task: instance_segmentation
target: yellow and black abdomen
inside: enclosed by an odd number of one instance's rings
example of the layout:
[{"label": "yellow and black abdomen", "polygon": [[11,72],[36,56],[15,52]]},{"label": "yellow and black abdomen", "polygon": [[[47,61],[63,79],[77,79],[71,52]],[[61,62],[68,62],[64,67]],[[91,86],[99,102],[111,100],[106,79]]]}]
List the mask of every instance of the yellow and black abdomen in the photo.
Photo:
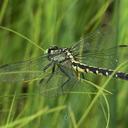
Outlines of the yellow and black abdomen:
[{"label": "yellow and black abdomen", "polygon": [[[101,75],[108,76],[113,75],[111,74],[115,71],[113,70],[104,68],[100,68],[86,65],[85,64],[74,61],[73,63],[72,61],[72,66],[75,71],[81,73],[82,72],[89,73],[93,73],[97,75]],[[122,79],[127,80],[128,80],[128,74],[123,72],[117,71],[119,72],[115,72],[113,76],[113,77]]]}]

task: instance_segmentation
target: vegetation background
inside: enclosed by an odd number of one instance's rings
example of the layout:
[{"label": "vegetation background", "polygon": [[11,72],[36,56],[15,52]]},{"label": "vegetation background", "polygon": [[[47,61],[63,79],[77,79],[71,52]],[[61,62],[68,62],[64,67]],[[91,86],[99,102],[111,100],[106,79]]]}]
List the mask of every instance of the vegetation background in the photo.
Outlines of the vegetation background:
[{"label": "vegetation background", "polygon": [[[40,45],[39,46],[45,49],[52,45],[67,46],[65,47],[71,46],[73,42],[79,39],[83,35],[92,31],[105,24],[111,24],[110,26],[116,30],[117,34],[117,39],[119,43],[128,43],[128,24],[128,0],[117,0],[113,1],[107,0],[37,0],[39,1],[31,0],[26,0],[22,1],[16,0],[1,0],[0,3],[0,64],[12,63],[30,58],[39,56],[42,52],[36,45]],[[38,89],[34,83],[27,86],[20,83],[18,84],[0,84],[0,128],[62,128],[66,127],[71,128],[127,128],[128,124],[128,99],[127,101],[128,93],[128,85],[127,81],[115,80],[107,82],[107,87],[112,94],[101,93],[101,89],[94,90],[98,92],[95,94],[88,92],[84,94],[70,94],[62,96],[51,98],[43,96],[38,93]],[[100,86],[102,86],[107,81],[106,79],[98,80],[94,77],[90,80]],[[29,39],[37,43],[34,45],[27,40],[17,34],[21,33]],[[14,30],[18,33],[13,32],[10,31],[10,29]]]}]

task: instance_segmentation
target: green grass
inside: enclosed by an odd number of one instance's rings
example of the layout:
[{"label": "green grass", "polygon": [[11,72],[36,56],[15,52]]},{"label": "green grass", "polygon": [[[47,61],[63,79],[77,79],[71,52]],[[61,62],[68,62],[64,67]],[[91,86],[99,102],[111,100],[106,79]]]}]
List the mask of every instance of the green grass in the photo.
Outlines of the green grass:
[{"label": "green grass", "polygon": [[[43,54],[44,50],[52,45],[64,46],[68,47],[73,45],[73,43],[90,32],[94,31],[99,28],[104,24],[108,24],[108,28],[111,30],[115,29],[116,35],[116,43],[111,39],[104,39],[111,45],[124,44],[128,44],[128,36],[127,25],[128,19],[127,0],[112,2],[108,0],[98,0],[94,1],[84,0],[64,0],[60,1],[60,0],[18,1],[14,0],[12,1],[4,0],[0,5],[0,64],[12,63],[23,60],[36,57]],[[44,127],[47,128],[53,127],[54,128],[106,128],[127,128],[128,124],[127,118],[128,112],[128,105],[127,98],[128,92],[127,81],[119,80],[112,80],[112,78],[105,78],[93,76],[88,74],[87,77],[89,80],[82,80],[80,87],[77,87],[68,94],[57,97],[49,97],[39,94],[38,86],[35,80],[31,81],[29,85],[24,85],[21,83],[0,83],[0,128],[40,128]],[[122,63],[121,67],[116,67],[126,72],[128,62]],[[122,51],[121,58],[124,59],[124,55],[126,51]],[[27,88],[28,88],[27,93],[22,90]],[[108,37],[114,38],[112,34]],[[107,47],[107,43],[104,47]],[[127,56],[125,58],[127,61]]]}]

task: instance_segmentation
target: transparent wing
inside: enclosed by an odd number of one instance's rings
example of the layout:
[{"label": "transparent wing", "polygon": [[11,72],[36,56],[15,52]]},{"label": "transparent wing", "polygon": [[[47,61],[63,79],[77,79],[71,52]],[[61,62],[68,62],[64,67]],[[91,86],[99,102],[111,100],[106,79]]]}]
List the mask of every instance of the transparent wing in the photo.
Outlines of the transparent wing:
[{"label": "transparent wing", "polygon": [[[70,65],[64,66],[66,65],[60,65],[63,70],[65,72],[62,72],[58,66],[57,68],[50,80],[49,78],[51,75],[51,73],[47,74],[47,76],[42,79],[39,85],[40,85],[39,88],[40,94],[51,98],[52,97],[53,97],[65,94],[88,94],[88,91],[91,91],[90,84],[91,83],[86,83],[88,82],[81,80],[83,79],[79,80],[78,79],[73,69],[67,67],[70,67]],[[65,73],[63,73],[66,72],[70,77],[70,78],[65,75]]]},{"label": "transparent wing", "polygon": [[[22,81],[24,82],[33,80],[37,80],[37,84],[39,85],[39,93],[43,95],[50,96],[57,96],[65,93],[69,93],[74,86],[75,85],[77,85],[78,81],[76,77],[76,75],[74,71],[71,67],[71,63],[66,63],[70,61],[69,60],[60,64],[56,65],[56,67],[54,73],[53,72],[53,64],[55,64],[51,62],[47,59],[47,55],[45,55],[34,59],[16,63],[14,64],[12,64],[0,66],[0,82],[17,82]],[[45,72],[44,70],[45,68]],[[67,75],[68,73],[68,77]]]},{"label": "transparent wing", "polygon": [[128,58],[128,45],[121,45],[117,46],[116,34],[114,32],[110,31],[97,30],[97,31],[88,35],[87,37],[83,38],[72,47],[71,50],[76,58],[77,59],[82,62],[88,65],[90,65],[100,67],[115,69],[116,66],[121,63],[127,60]]},{"label": "transparent wing", "polygon": [[128,45],[118,45],[120,46],[116,46],[112,48],[104,49],[103,49],[99,51],[95,51],[91,53],[87,53],[86,56],[80,56],[78,57],[80,61],[86,63],[88,65],[96,66],[98,67],[102,67],[114,69],[120,64],[127,60],[128,58],[128,52],[127,54],[128,49]]},{"label": "transparent wing", "polygon": [[50,72],[44,77],[43,78],[39,83],[39,86],[40,94],[45,95],[50,97],[55,96],[56,96],[66,93],[70,92],[74,86],[75,85],[79,82],[78,81],[76,77],[76,75],[72,68],[69,67],[72,65],[65,65],[65,63],[57,65],[56,66],[54,73]]},{"label": "transparent wing", "polygon": [[0,66],[0,82],[14,82],[23,81],[27,81],[38,78],[43,72],[43,68],[47,65],[48,65],[49,62],[46,56],[47,55],[42,55],[44,56],[41,56],[37,58],[30,60],[25,61],[16,63],[14,64],[9,64]]}]

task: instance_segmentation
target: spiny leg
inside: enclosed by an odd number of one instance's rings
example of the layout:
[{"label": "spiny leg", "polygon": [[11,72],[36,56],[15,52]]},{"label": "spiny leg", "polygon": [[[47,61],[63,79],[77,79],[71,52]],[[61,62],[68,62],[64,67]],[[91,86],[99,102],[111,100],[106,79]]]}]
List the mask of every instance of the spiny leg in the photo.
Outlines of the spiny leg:
[{"label": "spiny leg", "polygon": [[[53,64],[52,69],[52,71],[48,79],[47,80],[47,84],[49,80],[53,77],[55,70],[55,63],[49,63],[45,68],[45,70],[49,68],[51,65],[52,64]],[[45,78],[42,78],[39,83],[41,84]],[[46,69],[46,67],[47,67],[47,68]]]},{"label": "spiny leg", "polygon": [[45,71],[54,63],[52,62],[51,62],[43,68],[43,71]]},{"label": "spiny leg", "polygon": [[71,80],[72,76],[67,72],[62,68],[64,67],[59,66],[60,71],[66,76],[67,76],[68,79],[61,85],[62,91],[63,91],[65,85]]},{"label": "spiny leg", "polygon": [[[50,82],[50,80],[53,76],[55,71],[55,65],[56,67],[55,62],[52,67],[52,71],[46,82],[47,84],[49,80]],[[39,89],[41,91],[41,84],[45,79],[46,78],[42,78],[39,82],[39,86],[40,84]],[[46,86],[47,86],[47,85],[46,84]],[[41,93],[42,92],[40,92],[40,93]]]},{"label": "spiny leg", "polygon": [[54,62],[52,69],[52,71],[47,81],[47,84],[49,80],[50,81],[53,76],[55,72],[55,70],[56,64]]}]

